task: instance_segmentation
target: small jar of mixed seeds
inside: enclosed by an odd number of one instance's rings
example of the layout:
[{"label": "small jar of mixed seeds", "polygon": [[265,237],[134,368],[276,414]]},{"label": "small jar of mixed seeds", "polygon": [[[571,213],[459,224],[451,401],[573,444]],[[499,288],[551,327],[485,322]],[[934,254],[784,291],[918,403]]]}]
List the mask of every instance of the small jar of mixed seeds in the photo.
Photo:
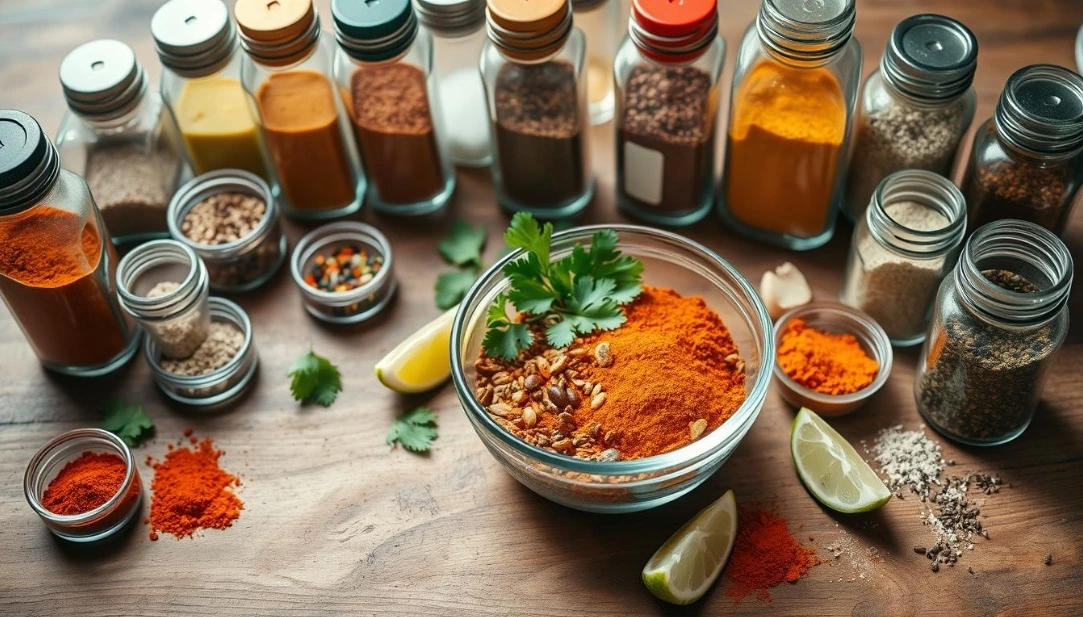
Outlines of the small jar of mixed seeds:
[{"label": "small jar of mixed seeds", "polygon": [[260,286],[271,278],[286,258],[287,241],[281,230],[279,210],[267,183],[252,173],[234,169],[216,171],[198,176],[180,188],[169,205],[168,218],[170,233],[174,239],[190,247],[205,263],[212,290],[234,292],[251,290]]},{"label": "small jar of mixed seeds", "polygon": [[971,445],[998,445],[1018,437],[1030,424],[1056,351],[1064,341],[1068,330],[1068,301],[1074,265],[1067,247],[1053,234],[1033,223],[1008,219],[988,224],[975,232],[968,241],[955,268],[941,286],[916,376],[915,388],[918,410],[929,424],[949,438]]},{"label": "small jar of mixed seeds", "polygon": [[305,308],[312,316],[324,321],[341,324],[362,322],[376,315],[390,303],[396,289],[396,281],[393,275],[391,246],[386,237],[371,225],[353,222],[340,222],[319,227],[308,234],[298,243],[291,260],[291,274],[301,292]]}]

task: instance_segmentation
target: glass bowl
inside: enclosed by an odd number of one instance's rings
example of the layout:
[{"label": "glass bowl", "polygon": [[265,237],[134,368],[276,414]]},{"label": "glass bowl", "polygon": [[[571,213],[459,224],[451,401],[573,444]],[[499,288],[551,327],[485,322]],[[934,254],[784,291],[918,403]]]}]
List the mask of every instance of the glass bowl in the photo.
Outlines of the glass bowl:
[{"label": "glass bowl", "polygon": [[794,309],[781,316],[774,327],[774,349],[778,349],[785,326],[794,318],[803,318],[811,326],[819,330],[834,333],[847,333],[855,336],[867,354],[879,363],[879,371],[870,385],[856,392],[845,395],[831,395],[818,392],[805,387],[792,380],[783,370],[774,355],[773,365],[780,392],[784,400],[797,407],[807,407],[822,416],[835,416],[847,414],[859,408],[881,389],[888,379],[892,368],[893,352],[890,338],[880,325],[868,315],[852,307],[838,303],[822,302],[805,305]]},{"label": "glass bowl", "polygon": [[570,253],[576,243],[588,244],[592,233],[610,228],[618,234],[620,250],[645,262],[644,283],[668,287],[688,296],[700,296],[724,320],[746,364],[747,399],[721,427],[686,446],[661,455],[634,460],[606,462],[578,459],[547,451],[524,442],[495,423],[473,395],[473,384],[477,382],[474,361],[478,356],[485,329],[485,314],[496,296],[510,286],[502,271],[503,265],[524,255],[522,251],[511,252],[486,271],[461,303],[455,319],[451,340],[452,378],[461,403],[473,427],[490,452],[514,478],[538,494],[560,504],[585,511],[611,513],[638,511],[660,506],[691,491],[718,470],[748,432],[763,406],[771,377],[768,360],[774,357],[771,323],[763,303],[745,278],[712,250],[671,232],[630,225],[581,227],[554,235],[550,259],[557,260]]}]

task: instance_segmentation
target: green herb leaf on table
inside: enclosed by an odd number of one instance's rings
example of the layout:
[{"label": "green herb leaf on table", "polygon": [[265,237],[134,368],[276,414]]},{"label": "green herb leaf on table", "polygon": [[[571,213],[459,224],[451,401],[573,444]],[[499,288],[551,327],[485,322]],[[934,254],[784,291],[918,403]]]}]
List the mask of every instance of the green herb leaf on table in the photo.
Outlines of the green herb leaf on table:
[{"label": "green herb leaf on table", "polygon": [[123,440],[128,446],[134,447],[140,444],[152,434],[154,427],[153,421],[145,412],[140,403],[127,403],[121,400],[115,400],[107,404],[104,410],[104,420],[101,428],[113,433]]},{"label": "green herb leaf on table", "polygon": [[449,236],[439,242],[438,249],[443,258],[450,264],[458,266],[474,266],[480,268],[482,255],[486,242],[487,232],[483,226],[475,227],[464,221],[458,220],[452,224]]},{"label": "green herb leaf on table", "polygon": [[468,269],[448,271],[438,275],[434,288],[437,307],[445,310],[456,306],[464,297],[476,279],[479,272],[478,267],[469,267]]},{"label": "green herb leaf on table", "polygon": [[418,407],[398,417],[388,430],[385,438],[387,444],[393,446],[397,443],[402,445],[405,449],[414,452],[427,452],[431,447],[433,442],[438,436],[438,432],[435,413],[431,409],[424,407]]},{"label": "green herb leaf on table", "polygon": [[339,369],[327,359],[311,351],[297,358],[289,369],[288,375],[291,379],[290,390],[295,400],[304,403],[311,401],[328,408],[336,399],[338,394],[342,390],[341,375]]}]

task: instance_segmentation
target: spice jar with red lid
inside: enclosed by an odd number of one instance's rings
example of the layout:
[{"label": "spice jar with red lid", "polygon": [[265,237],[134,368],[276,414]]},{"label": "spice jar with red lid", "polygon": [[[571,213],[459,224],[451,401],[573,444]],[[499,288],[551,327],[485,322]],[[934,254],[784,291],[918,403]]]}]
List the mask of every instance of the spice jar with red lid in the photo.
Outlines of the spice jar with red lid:
[{"label": "spice jar with red lid", "polygon": [[628,36],[619,49],[614,65],[618,104],[616,128],[617,191],[619,208],[629,215],[658,224],[685,225],[699,221],[710,211],[713,201],[718,87],[725,54],[725,42],[718,34],[717,0],[692,0],[682,3],[672,3],[665,0],[633,0]]}]

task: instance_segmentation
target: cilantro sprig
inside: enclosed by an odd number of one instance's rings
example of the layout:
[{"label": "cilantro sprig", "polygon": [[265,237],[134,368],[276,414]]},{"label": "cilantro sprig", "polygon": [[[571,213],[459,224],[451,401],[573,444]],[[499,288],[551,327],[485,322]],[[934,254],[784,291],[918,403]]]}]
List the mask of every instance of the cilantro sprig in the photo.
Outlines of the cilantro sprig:
[{"label": "cilantro sprig", "polygon": [[463,299],[480,272],[482,267],[482,255],[488,234],[483,226],[475,227],[464,221],[458,220],[453,223],[448,237],[440,241],[438,249],[445,262],[459,269],[446,271],[438,275],[434,288],[436,304],[440,309],[449,309],[455,306]]},{"label": "cilantro sprig", "polygon": [[144,441],[153,433],[154,427],[153,420],[148,416],[140,403],[128,403],[118,399],[107,404],[104,410],[104,420],[101,428],[113,433],[123,440],[130,447],[135,447]]},{"label": "cilantro sprig", "polygon": [[334,403],[338,394],[342,390],[341,375],[339,369],[327,359],[311,350],[295,359],[287,374],[291,378],[290,391],[295,400],[304,403],[313,401],[322,406],[327,407]]},{"label": "cilantro sprig", "polygon": [[[497,298],[487,315],[487,332],[482,345],[488,354],[510,360],[534,342],[530,324],[544,323],[547,342],[554,347],[566,347],[578,336],[598,330],[612,330],[622,325],[626,319],[622,306],[634,300],[642,291],[642,262],[620,252],[617,247],[618,237],[613,230],[598,231],[592,236],[589,249],[578,243],[568,256],[550,261],[553,227],[550,222],[540,226],[528,213],[517,213],[504,237],[508,247],[526,251],[525,257],[506,263],[502,270],[510,282],[510,290]],[[516,322],[509,317],[509,302],[516,311],[526,314],[526,319]]]},{"label": "cilantro sprig", "polygon": [[412,452],[427,452],[431,447],[433,442],[438,436],[436,415],[431,409],[424,407],[418,407],[398,417],[387,431],[385,438],[387,444],[393,446],[397,443]]}]

